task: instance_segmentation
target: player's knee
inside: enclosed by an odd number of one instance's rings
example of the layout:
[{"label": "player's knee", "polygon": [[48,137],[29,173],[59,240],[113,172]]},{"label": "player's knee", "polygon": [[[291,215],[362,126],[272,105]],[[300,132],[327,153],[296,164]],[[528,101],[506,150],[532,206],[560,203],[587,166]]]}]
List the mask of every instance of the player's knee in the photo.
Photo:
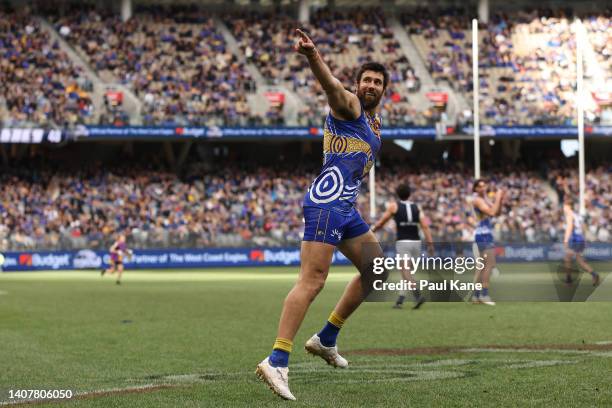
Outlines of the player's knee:
[{"label": "player's knee", "polygon": [[306,288],[311,292],[315,293],[315,295],[319,293],[323,288],[325,284],[325,275],[323,274],[318,274],[316,277],[309,279],[305,283]]},{"label": "player's knee", "polygon": [[305,294],[312,301],[321,291],[324,287],[325,283],[325,277],[326,275],[322,273],[317,274],[306,278],[302,278],[298,280],[297,285],[301,292]]}]

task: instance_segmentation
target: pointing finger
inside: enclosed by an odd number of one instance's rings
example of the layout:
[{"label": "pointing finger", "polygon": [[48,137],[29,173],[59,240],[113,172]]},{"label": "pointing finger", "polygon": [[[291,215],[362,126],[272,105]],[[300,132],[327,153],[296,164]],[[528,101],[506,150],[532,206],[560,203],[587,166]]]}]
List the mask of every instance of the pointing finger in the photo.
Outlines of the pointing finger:
[{"label": "pointing finger", "polygon": [[297,34],[301,36],[304,41],[308,41],[310,40],[308,36],[301,30],[300,29],[296,29]]}]

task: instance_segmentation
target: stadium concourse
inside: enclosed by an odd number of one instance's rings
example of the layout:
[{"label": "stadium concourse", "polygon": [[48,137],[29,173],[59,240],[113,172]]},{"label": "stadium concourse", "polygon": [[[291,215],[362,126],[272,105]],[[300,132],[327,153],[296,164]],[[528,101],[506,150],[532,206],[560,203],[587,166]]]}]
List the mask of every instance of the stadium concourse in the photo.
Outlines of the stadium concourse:
[{"label": "stadium concourse", "polygon": [[[322,95],[305,62],[292,53],[293,29],[300,26],[313,35],[335,73],[350,88],[355,66],[364,61],[363,51],[389,68],[392,82],[381,114],[386,126],[425,125],[444,120],[449,125],[471,123],[470,99],[473,86],[469,21],[475,15],[471,8],[356,8],[312,9],[306,22],[301,22],[295,9],[227,7],[212,13],[193,6],[138,6],[127,21],[110,9],[69,2],[54,8],[50,2],[33,2],[17,11],[4,3],[0,6],[1,26],[0,51],[5,58],[0,71],[0,119],[5,126],[31,123],[67,126],[84,123],[117,124],[263,125],[268,124],[319,125],[326,111]],[[611,115],[590,92],[602,92],[600,84],[611,82],[612,47],[609,11],[589,12],[561,8],[524,11],[517,9],[491,15],[488,24],[480,23],[480,57],[483,124],[514,125],[575,124],[573,93],[576,80],[573,14],[585,20],[589,51],[586,63],[588,96],[585,101],[587,123],[609,123]],[[135,96],[133,107],[93,89],[92,81],[104,89],[120,83],[124,92]],[[449,94],[446,105],[428,99],[433,90]],[[280,96],[273,102],[265,98],[272,92]]]}]

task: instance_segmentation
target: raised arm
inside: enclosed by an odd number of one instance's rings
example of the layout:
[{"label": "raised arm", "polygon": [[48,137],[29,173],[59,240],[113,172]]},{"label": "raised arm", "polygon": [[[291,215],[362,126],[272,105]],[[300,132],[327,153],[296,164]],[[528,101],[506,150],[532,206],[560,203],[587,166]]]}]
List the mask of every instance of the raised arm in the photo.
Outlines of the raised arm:
[{"label": "raised arm", "polygon": [[388,204],[387,202],[386,210],[381,219],[372,227],[372,231],[375,232],[384,226],[393,216],[397,211],[397,203],[393,202],[389,202]]},{"label": "raised arm", "polygon": [[504,190],[498,190],[495,197],[495,201],[492,206],[489,206],[485,200],[480,197],[476,197],[473,202],[473,205],[477,208],[482,212],[490,216],[498,216],[501,212],[501,207],[502,201],[504,194]]},{"label": "raised arm", "polygon": [[329,68],[322,58],[313,41],[300,29],[296,29],[298,39],[295,45],[295,51],[307,57],[311,70],[321,85],[327,96],[328,102],[333,116],[342,120],[353,120],[359,117],[361,113],[361,107],[358,97],[354,94],[346,90],[338,79],[334,77]]}]

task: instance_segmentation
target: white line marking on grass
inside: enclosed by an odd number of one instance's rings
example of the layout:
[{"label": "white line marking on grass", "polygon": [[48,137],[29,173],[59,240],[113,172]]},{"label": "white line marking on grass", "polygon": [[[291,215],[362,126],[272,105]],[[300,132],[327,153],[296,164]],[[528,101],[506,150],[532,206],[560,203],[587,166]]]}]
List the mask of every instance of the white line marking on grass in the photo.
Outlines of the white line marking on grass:
[{"label": "white line marking on grass", "polygon": [[607,345],[612,344],[612,341],[597,341],[599,342],[595,342],[594,344],[599,345]]}]

